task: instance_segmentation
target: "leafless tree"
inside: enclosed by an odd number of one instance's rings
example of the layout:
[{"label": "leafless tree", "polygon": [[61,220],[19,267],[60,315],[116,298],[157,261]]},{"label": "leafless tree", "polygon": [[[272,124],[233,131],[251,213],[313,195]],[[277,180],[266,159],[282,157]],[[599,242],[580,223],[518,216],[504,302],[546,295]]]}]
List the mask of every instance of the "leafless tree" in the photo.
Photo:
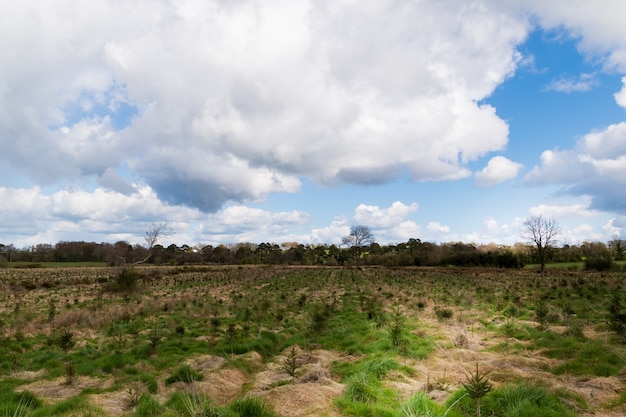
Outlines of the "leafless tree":
[{"label": "leafless tree", "polygon": [[133,265],[141,264],[147,262],[153,254],[154,247],[160,239],[173,233],[166,222],[160,223],[153,223],[150,229],[147,230],[145,234],[144,239],[146,243],[147,256],[143,259],[135,262]]},{"label": "leafless tree", "polygon": [[561,231],[560,227],[557,221],[552,218],[547,218],[540,215],[536,215],[528,218],[524,221],[522,236],[526,239],[535,244],[537,249],[540,262],[542,275],[545,275],[545,270],[546,256],[549,249],[554,246]]},{"label": "leafless tree", "polygon": [[[165,236],[172,234],[171,230],[166,222],[160,223],[153,223],[151,227],[145,233],[144,239],[145,243],[145,248],[144,246],[146,256],[142,259],[136,261],[131,264],[130,267],[145,263],[151,258],[153,254],[153,250],[156,244]],[[118,258],[120,258],[125,268],[126,266],[126,257],[118,255]]]},{"label": "leafless tree", "polygon": [[373,234],[371,230],[368,226],[360,225],[355,225],[351,227],[349,235],[342,238],[342,244],[352,248],[354,248],[357,266],[357,268],[360,264],[360,260],[363,248],[373,243],[375,239]]}]

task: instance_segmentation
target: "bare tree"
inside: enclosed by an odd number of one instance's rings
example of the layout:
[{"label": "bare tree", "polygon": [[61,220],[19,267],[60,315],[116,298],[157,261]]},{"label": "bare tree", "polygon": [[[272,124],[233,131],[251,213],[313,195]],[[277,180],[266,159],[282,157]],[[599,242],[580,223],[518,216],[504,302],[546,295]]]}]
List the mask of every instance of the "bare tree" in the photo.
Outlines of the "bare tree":
[{"label": "bare tree", "polygon": [[[144,240],[146,244],[144,248],[145,250],[146,256],[142,259],[136,261],[131,264],[130,267],[145,263],[151,258],[153,254],[153,250],[156,244],[165,236],[172,234],[171,230],[166,222],[160,223],[153,223],[151,227],[145,233]],[[126,267],[126,257],[118,255],[121,260],[123,265]]]},{"label": "bare tree", "polygon": [[373,234],[371,230],[368,226],[360,225],[355,225],[351,227],[349,235],[342,238],[342,244],[352,248],[354,248],[357,266],[357,268],[360,264],[360,260],[363,248],[373,243],[375,239]]},{"label": "bare tree", "polygon": [[559,224],[554,219],[544,217],[541,215],[537,215],[527,218],[524,222],[524,228],[522,234],[523,237],[536,245],[541,266],[541,272],[543,276],[545,272],[546,255],[549,249],[554,246],[561,232]]},{"label": "bare tree", "polygon": [[143,259],[135,262],[133,265],[141,264],[147,262],[153,254],[154,247],[160,239],[173,233],[166,222],[162,222],[157,224],[153,223],[150,229],[147,230],[145,234],[144,239],[146,243],[147,256]]}]

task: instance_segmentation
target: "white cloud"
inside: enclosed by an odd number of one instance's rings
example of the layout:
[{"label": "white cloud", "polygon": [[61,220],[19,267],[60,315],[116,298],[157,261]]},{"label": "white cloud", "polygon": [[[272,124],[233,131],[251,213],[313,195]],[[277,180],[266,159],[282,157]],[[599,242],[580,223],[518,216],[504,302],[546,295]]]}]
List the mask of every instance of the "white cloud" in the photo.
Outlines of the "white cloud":
[{"label": "white cloud", "polygon": [[588,2],[583,0],[567,1],[521,0],[510,0],[506,4],[514,5],[535,15],[543,27],[566,30],[571,37],[580,39],[578,46],[582,52],[595,59],[601,60],[608,69],[616,69],[621,72],[626,72],[626,41],[623,35],[623,16],[626,12],[626,4],[620,0],[603,0],[595,2]]},{"label": "white cloud", "polygon": [[[395,2],[391,0],[319,2],[303,0],[273,2],[198,0],[171,2],[102,0],[83,8],[68,0],[51,3],[25,0],[0,5],[0,49],[3,64],[0,68],[0,162],[5,173],[1,181],[3,227],[23,242],[33,229],[45,230],[36,238],[69,238],[84,231],[82,238],[101,237],[111,221],[110,237],[141,236],[146,221],[172,220],[184,238],[206,238],[212,228],[223,228],[225,241],[262,238],[264,234],[323,242],[345,235],[350,224],[342,219],[312,232],[288,229],[305,223],[306,212],[269,213],[244,207],[246,203],[262,201],[270,193],[299,193],[305,178],[321,184],[374,184],[408,176],[415,181],[469,178],[468,163],[506,148],[509,128],[492,106],[480,104],[520,66],[533,62],[516,50],[536,21],[545,28],[557,28],[579,41],[578,46],[589,58],[600,60],[608,70],[626,72],[626,43],[623,26],[626,4],[621,0],[581,1],[508,0]],[[624,124],[617,124],[583,137],[576,148],[545,150],[541,163],[525,177],[529,184],[563,184],[571,194],[592,196],[590,208],[626,212],[626,192],[622,190],[626,157]],[[423,228],[408,217],[418,208],[400,203],[395,208],[361,207],[355,214],[377,226],[379,235],[394,241],[422,233],[431,236],[453,236],[448,226],[433,222]],[[495,156],[476,177],[477,184],[487,185],[515,177],[522,166]],[[589,88],[593,75],[559,81],[553,86],[566,91]],[[46,186],[97,183],[102,187],[93,191],[65,190],[45,195]],[[626,107],[625,86],[614,96],[617,104]],[[32,188],[11,188],[24,183],[40,185]],[[238,215],[247,220],[237,225]]]},{"label": "white cloud", "polygon": [[551,81],[544,89],[546,91],[553,91],[566,93],[579,92],[585,92],[590,90],[599,84],[595,74],[586,74],[582,74],[577,78],[569,76],[562,76]]},{"label": "white cloud", "polygon": [[616,103],[622,107],[626,108],[626,77],[622,77],[622,89],[618,92],[614,94],[614,96]]},{"label": "white cloud", "polygon": [[430,221],[426,227],[429,232],[437,232],[437,233],[441,232],[446,233],[450,231],[450,227],[445,225],[442,225],[438,222],[434,221]]},{"label": "white cloud", "polygon": [[303,242],[308,242],[318,244],[326,244],[324,243],[340,245],[343,236],[347,236],[350,232],[350,225],[346,219],[342,218],[335,218],[328,226],[311,229],[310,238],[301,240]]},{"label": "white cloud", "polygon": [[535,166],[524,178],[530,185],[568,183],[573,183],[584,180],[594,173],[593,166],[589,162],[584,160],[579,154],[572,150],[546,150],[541,155],[541,166]]},{"label": "white cloud", "polygon": [[409,215],[417,211],[419,207],[417,203],[413,203],[406,205],[399,201],[395,201],[389,208],[381,208],[377,206],[361,204],[355,210],[354,220],[356,223],[365,225],[372,228],[389,228],[397,225],[407,220]]},{"label": "white cloud", "polygon": [[475,174],[475,181],[478,186],[485,187],[495,185],[511,179],[515,178],[523,167],[523,165],[512,161],[502,156],[495,156],[489,160],[487,166]]},{"label": "white cloud", "polygon": [[567,186],[566,193],[574,195],[584,195],[592,197],[591,208],[617,213],[626,213],[626,192],[623,188],[623,179],[626,174],[626,121],[609,126],[603,130],[590,133],[581,138],[574,149],[568,150],[562,150],[544,151],[541,158],[541,165],[536,167],[526,176],[526,180],[530,185],[547,184],[561,184]]},{"label": "white cloud", "polygon": [[590,197],[584,195],[580,201],[574,201],[569,204],[550,205],[546,204],[542,204],[529,208],[529,215],[543,215],[541,216],[557,219],[561,219],[569,217],[586,218],[597,216],[598,212],[592,209],[591,206],[592,201]]},{"label": "white cloud", "polygon": [[[0,70],[0,143],[6,151],[0,159],[17,170],[48,184],[89,175],[98,178],[118,166],[129,166],[132,176],[151,186],[164,201],[215,211],[228,202],[258,201],[270,193],[299,191],[301,177],[308,177],[322,184],[363,184],[387,182],[408,171],[414,180],[449,180],[470,176],[466,163],[507,145],[508,127],[490,106],[476,104],[512,74],[521,57],[514,48],[525,38],[529,24],[505,10],[459,1],[410,3],[341,1],[330,4],[305,1],[256,2],[189,1],[176,3],[140,1],[122,4],[108,0],[83,9],[63,0],[47,6],[29,0],[1,8],[5,24],[0,29],[0,45],[4,64]],[[111,122],[120,116],[121,103],[138,109],[130,125],[117,131]]]},{"label": "white cloud", "polygon": [[493,231],[498,229],[498,224],[497,220],[492,217],[488,217],[483,221],[484,225],[485,228],[490,231]]}]

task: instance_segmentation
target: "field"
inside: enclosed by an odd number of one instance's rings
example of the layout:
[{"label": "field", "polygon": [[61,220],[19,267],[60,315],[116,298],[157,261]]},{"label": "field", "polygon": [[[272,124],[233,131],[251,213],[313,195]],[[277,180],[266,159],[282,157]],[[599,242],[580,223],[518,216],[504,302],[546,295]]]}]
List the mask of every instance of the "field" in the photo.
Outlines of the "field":
[{"label": "field", "polygon": [[623,416],[626,412],[626,315],[623,308],[624,274],[550,270],[544,277],[531,270],[505,270],[445,268],[353,268],[274,266],[233,266],[143,267],[130,271],[137,280],[131,287],[117,286],[121,270],[110,267],[77,267],[67,268],[0,268],[0,416],[404,416]]}]

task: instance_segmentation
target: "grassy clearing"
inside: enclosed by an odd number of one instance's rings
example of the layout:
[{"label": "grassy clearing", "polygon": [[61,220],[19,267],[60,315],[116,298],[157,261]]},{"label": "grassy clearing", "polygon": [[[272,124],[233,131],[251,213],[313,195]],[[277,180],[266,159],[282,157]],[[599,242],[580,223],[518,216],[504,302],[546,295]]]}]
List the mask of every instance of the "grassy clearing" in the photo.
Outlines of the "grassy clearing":
[{"label": "grassy clearing", "polygon": [[[575,271],[552,271],[544,277],[530,271],[417,268],[211,267],[140,267],[135,291],[109,291],[117,270],[81,266],[69,268],[0,268],[0,392],[0,415],[110,415],[113,401],[129,416],[233,415],[275,415],[286,400],[288,390],[310,390],[309,395],[333,391],[313,415],[334,414],[359,416],[474,415],[475,403],[462,390],[466,375],[480,362],[495,388],[482,399],[483,415],[523,415],[530,409],[536,415],[575,415],[585,409],[626,411],[623,399],[626,347],[606,323],[613,293],[624,288],[624,274]],[[598,389],[583,389],[588,380],[604,377],[606,398],[598,395]],[[290,374],[284,369],[288,352],[292,352]],[[561,387],[564,375],[573,382],[570,388]]]}]

